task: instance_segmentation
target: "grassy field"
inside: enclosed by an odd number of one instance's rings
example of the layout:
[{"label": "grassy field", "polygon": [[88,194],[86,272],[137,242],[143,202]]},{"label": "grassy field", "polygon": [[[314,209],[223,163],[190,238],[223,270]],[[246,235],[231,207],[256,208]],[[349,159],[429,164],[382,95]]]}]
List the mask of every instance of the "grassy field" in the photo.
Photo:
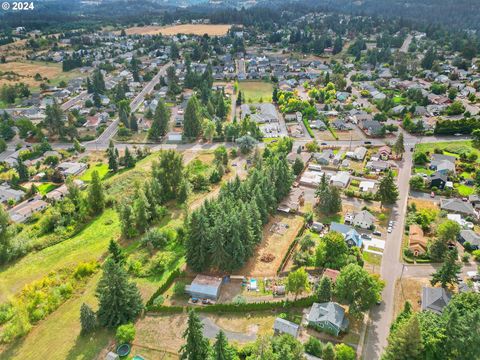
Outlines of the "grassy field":
[{"label": "grassy field", "polygon": [[58,186],[52,183],[42,183],[41,185],[37,186],[37,188],[41,195],[45,195],[53,190],[58,187]]},{"label": "grassy field", "polygon": [[471,140],[466,140],[464,141],[450,141],[446,142],[426,143],[417,144],[415,148],[416,152],[428,152],[433,153],[435,149],[439,149],[443,151],[445,155],[451,155],[457,157],[462,153],[473,153],[478,156],[477,163],[480,163],[480,150],[473,147]]},{"label": "grassy field", "polygon": [[27,284],[33,281],[41,278],[51,271],[71,266],[83,261],[87,261],[98,260],[107,249],[110,239],[118,237],[120,232],[119,220],[116,211],[112,209],[107,209],[102,215],[95,220],[82,231],[72,238],[53,246],[44,249],[38,252],[33,252],[8,267],[4,267],[0,268],[0,303],[5,301],[12,295],[18,292]]},{"label": "grassy field", "polygon": [[183,25],[164,26],[155,26],[133,27],[129,28],[125,30],[127,35],[156,35],[161,34],[167,36],[171,36],[181,34],[185,34],[202,35],[207,34],[211,36],[222,36],[226,35],[228,31],[231,27],[231,25],[219,24],[181,24]]},{"label": "grassy field", "polygon": [[90,281],[83,293],[76,295],[65,303],[58,309],[43,321],[33,328],[29,335],[13,344],[0,353],[0,360],[7,359],[43,359],[60,360],[62,359],[81,360],[95,359],[100,350],[107,346],[113,334],[109,331],[101,329],[89,336],[80,336],[80,324],[78,320],[81,304],[86,303],[95,309],[97,302],[94,295],[96,286],[100,276],[100,272]]},{"label": "grassy field", "polygon": [[94,171],[96,171],[99,173],[100,179],[104,179],[108,174],[109,171],[108,164],[102,163],[98,163],[94,165],[92,165],[84,172],[80,178],[83,181],[87,182],[91,181],[91,178]]},{"label": "grassy field", "polygon": [[39,73],[44,78],[48,78],[50,81],[49,85],[58,85],[62,80],[67,81],[73,78],[80,77],[83,75],[78,71],[73,70],[68,72],[62,72],[62,64],[52,63],[28,61],[23,62],[17,61],[15,62],[8,62],[4,64],[0,64],[0,72],[12,72],[18,75],[8,78],[5,76],[0,76],[0,87],[4,84],[12,84],[22,82],[35,89],[44,81],[36,81],[34,78],[35,74]]},{"label": "grassy field", "polygon": [[243,98],[247,102],[251,103],[262,102],[271,102],[273,89],[273,85],[271,83],[262,81],[240,81],[239,84],[239,89],[242,93]]}]

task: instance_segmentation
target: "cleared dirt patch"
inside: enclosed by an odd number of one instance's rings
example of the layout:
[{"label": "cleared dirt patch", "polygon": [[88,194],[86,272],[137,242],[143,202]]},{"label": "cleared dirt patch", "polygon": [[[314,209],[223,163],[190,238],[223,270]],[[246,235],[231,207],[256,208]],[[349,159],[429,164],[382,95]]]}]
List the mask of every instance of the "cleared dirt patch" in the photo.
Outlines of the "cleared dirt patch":
[{"label": "cleared dirt patch", "polygon": [[231,27],[231,25],[217,24],[181,24],[183,25],[166,26],[168,27],[158,26],[132,27],[125,30],[127,35],[155,35],[160,34],[168,36],[171,36],[179,34],[185,34],[202,35],[207,34],[211,36],[221,36],[226,35],[228,31]]},{"label": "cleared dirt patch", "polygon": [[395,288],[394,319],[403,309],[404,305],[406,301],[410,302],[414,311],[420,311],[421,305],[421,292],[423,286],[430,286],[429,279],[425,278],[405,278],[396,281]]},{"label": "cleared dirt patch", "polygon": [[[236,272],[236,274],[247,276],[275,276],[278,268],[292,241],[294,240],[303,224],[303,217],[292,215],[282,215],[278,214],[271,219],[269,223],[265,226],[263,234],[263,240],[257,249],[255,254],[242,269]],[[270,262],[265,262],[261,260],[262,256],[266,254],[273,254],[274,260]]]}]

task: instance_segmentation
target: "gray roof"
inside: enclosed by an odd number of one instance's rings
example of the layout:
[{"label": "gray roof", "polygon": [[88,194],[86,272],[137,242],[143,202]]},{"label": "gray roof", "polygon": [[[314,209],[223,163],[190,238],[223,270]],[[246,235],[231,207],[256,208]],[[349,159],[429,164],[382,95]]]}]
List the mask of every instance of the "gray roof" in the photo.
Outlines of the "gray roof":
[{"label": "gray roof", "polygon": [[276,318],[274,322],[274,327],[273,325],[274,330],[276,330],[282,333],[286,333],[291,335],[295,337],[297,337],[300,326],[296,324],[287,320],[280,318]]},{"label": "gray roof", "polygon": [[310,322],[328,322],[340,329],[344,330],[348,325],[348,319],[345,318],[345,312],[344,308],[337,304],[333,302],[328,302],[324,303],[314,303],[306,319]]},{"label": "gray roof", "polygon": [[362,222],[369,223],[373,224],[376,218],[368,211],[366,210],[362,210],[362,211],[356,214],[354,218],[354,222]]},{"label": "gray roof", "polygon": [[436,162],[444,161],[448,161],[454,164],[456,159],[455,157],[450,155],[436,154],[432,154],[431,162],[434,163],[432,162],[438,161]]},{"label": "gray roof", "polygon": [[471,204],[467,202],[463,202],[462,200],[454,198],[455,199],[442,199],[441,202],[441,209],[447,210],[467,215],[470,215],[477,216],[477,214]]},{"label": "gray roof", "polygon": [[466,242],[470,243],[470,244],[475,246],[480,247],[480,235],[476,233],[472,230],[463,230],[461,231],[460,232],[460,237]]},{"label": "gray roof", "polygon": [[190,285],[187,285],[186,290],[188,293],[202,294],[213,297],[218,297],[218,292],[222,282],[222,279],[203,275],[197,275]]},{"label": "gray roof", "polygon": [[442,312],[444,307],[450,302],[451,296],[444,288],[440,288],[422,287],[422,302],[421,306],[422,310],[429,310],[439,314]]}]

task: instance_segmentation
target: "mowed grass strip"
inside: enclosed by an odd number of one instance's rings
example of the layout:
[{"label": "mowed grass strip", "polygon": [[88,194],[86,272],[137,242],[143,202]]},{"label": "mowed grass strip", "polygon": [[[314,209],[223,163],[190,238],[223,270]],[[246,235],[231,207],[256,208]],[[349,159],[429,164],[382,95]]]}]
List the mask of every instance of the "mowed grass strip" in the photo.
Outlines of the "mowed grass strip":
[{"label": "mowed grass strip", "polygon": [[18,292],[27,284],[33,281],[41,278],[50,272],[80,263],[99,259],[107,250],[108,244],[111,239],[116,239],[120,234],[120,225],[118,216],[115,210],[111,209],[107,209],[101,216],[96,219],[82,231],[75,236],[56,245],[44,249],[38,252],[33,252],[16,262],[5,267],[0,267],[0,303],[5,302],[11,296]]}]

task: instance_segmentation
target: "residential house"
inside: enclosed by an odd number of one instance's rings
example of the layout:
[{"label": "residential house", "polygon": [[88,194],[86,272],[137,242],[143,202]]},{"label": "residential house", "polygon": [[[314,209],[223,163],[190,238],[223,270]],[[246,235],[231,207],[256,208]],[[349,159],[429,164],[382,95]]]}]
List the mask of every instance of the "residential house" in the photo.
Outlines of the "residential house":
[{"label": "residential house", "polygon": [[476,231],[470,230],[461,230],[458,236],[458,240],[464,247],[466,243],[468,243],[470,248],[474,250],[478,250],[480,247],[480,235],[475,232]]},{"label": "residential house", "polygon": [[380,122],[373,120],[366,120],[362,122],[360,126],[361,128],[367,135],[372,136],[380,136],[384,133],[384,129],[382,124]]},{"label": "residential house", "polygon": [[192,298],[203,299],[217,300],[219,296],[222,283],[222,279],[217,277],[208,276],[199,274],[195,278],[190,285],[186,285],[185,292],[191,296]]},{"label": "residential house", "polygon": [[380,161],[371,161],[367,162],[366,167],[367,169],[371,171],[382,172],[387,170],[391,167],[390,163],[384,161],[378,160]]},{"label": "residential house", "polygon": [[358,147],[352,152],[347,152],[345,156],[356,160],[363,161],[367,153],[367,148],[363,147]]},{"label": "residential house", "polygon": [[422,287],[421,304],[421,310],[429,310],[435,313],[440,314],[442,313],[443,309],[447,306],[451,299],[451,294],[443,288]]},{"label": "residential house", "polygon": [[345,171],[341,171],[332,176],[330,180],[331,184],[337,187],[344,188],[345,188],[349,185],[350,179],[350,174]]},{"label": "residential house", "polygon": [[480,196],[475,194],[471,195],[470,195],[468,199],[469,199],[469,204],[470,202],[475,209],[480,209]]},{"label": "residential house", "polygon": [[307,321],[310,326],[318,330],[338,336],[341,331],[346,331],[348,324],[348,320],[345,316],[345,311],[343,307],[333,302],[327,302],[325,303],[314,303],[307,317]]},{"label": "residential house", "polygon": [[167,133],[167,142],[170,143],[177,143],[182,142],[183,137],[182,134],[183,133],[175,132],[171,132]]},{"label": "residential house", "polygon": [[78,175],[87,169],[87,164],[83,163],[75,162],[62,162],[64,163],[60,163],[57,167],[60,171],[65,177],[72,176],[76,176]]},{"label": "residential house", "polygon": [[320,183],[324,173],[320,171],[314,170],[316,171],[304,171],[299,181],[300,184],[304,186],[317,188]]},{"label": "residential house", "polygon": [[359,185],[359,188],[361,192],[372,192],[375,186],[375,183],[372,181],[361,181]]},{"label": "residential house", "polygon": [[28,220],[32,215],[45,209],[49,205],[45,201],[41,200],[40,196],[38,196],[27,200],[17,205],[8,211],[9,214],[12,221],[18,223],[22,223]]},{"label": "residential house", "polygon": [[344,120],[340,119],[336,119],[336,120],[332,122],[332,126],[336,129],[340,131],[345,131],[349,130],[350,127],[348,125]]},{"label": "residential house", "polygon": [[383,146],[379,148],[378,152],[380,159],[384,160],[388,160],[391,155],[392,151],[390,147],[388,146]]},{"label": "residential house", "polygon": [[1,203],[5,203],[11,201],[18,202],[25,194],[23,191],[19,190],[12,189],[8,184],[4,184],[0,185],[0,201]]},{"label": "residential house", "polygon": [[374,227],[374,223],[376,219],[370,212],[366,210],[362,210],[362,211],[356,214],[353,219],[352,224],[357,227],[359,227],[363,229],[371,229]]},{"label": "residential house", "polygon": [[293,164],[298,157],[304,164],[307,164],[311,157],[311,154],[306,152],[302,152],[299,154],[296,152],[292,152],[287,155],[287,161],[291,164]]},{"label": "residential house", "polygon": [[467,202],[463,202],[462,200],[455,198],[451,198],[453,199],[441,199],[440,205],[442,210],[446,210],[455,213],[462,214],[466,216],[470,216],[476,218],[479,216],[471,204]]},{"label": "residential house", "polygon": [[442,190],[444,189],[446,184],[448,180],[447,175],[444,174],[440,172],[436,172],[430,176],[430,180],[429,187],[432,188],[436,188]]},{"label": "residential house", "polygon": [[313,129],[318,129],[316,130],[322,131],[327,130],[327,126],[326,125],[323,121],[319,120],[315,120],[310,123],[310,127]]},{"label": "residential house", "polygon": [[464,220],[460,214],[447,214],[447,219],[450,220],[457,222],[461,227],[463,229],[472,229],[474,228],[474,224],[471,222]]},{"label": "residential house", "polygon": [[276,318],[274,322],[273,330],[275,335],[288,334],[295,338],[299,335],[300,326],[292,322],[285,319],[280,318]]},{"label": "residential house", "polygon": [[433,154],[431,160],[430,165],[430,169],[448,175],[449,172],[455,173],[455,162],[456,158],[453,156],[446,155],[440,154]]},{"label": "residential house", "polygon": [[316,162],[321,165],[327,165],[330,163],[331,159],[334,155],[332,150],[328,149],[326,150],[325,150],[321,153],[315,153],[313,156]]},{"label": "residential house", "polygon": [[424,232],[420,226],[416,224],[411,224],[409,228],[409,249],[413,254],[415,256],[424,255],[427,251],[427,240],[424,236]]},{"label": "residential house", "polygon": [[352,227],[347,225],[334,222],[332,222],[330,226],[330,231],[338,232],[343,235],[346,242],[349,247],[356,246],[360,248],[362,247],[363,241],[358,232]]}]

